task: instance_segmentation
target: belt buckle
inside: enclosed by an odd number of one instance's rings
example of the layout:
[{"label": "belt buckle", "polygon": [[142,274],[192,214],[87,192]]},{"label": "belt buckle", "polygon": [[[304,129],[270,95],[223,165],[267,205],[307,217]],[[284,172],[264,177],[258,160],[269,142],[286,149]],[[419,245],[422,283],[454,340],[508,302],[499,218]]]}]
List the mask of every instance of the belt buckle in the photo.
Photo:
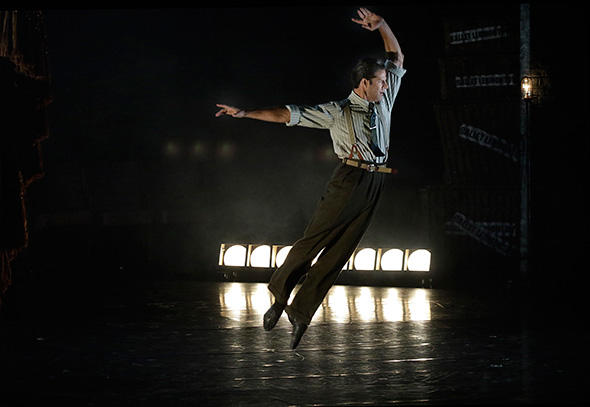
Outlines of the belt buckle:
[{"label": "belt buckle", "polygon": [[376,167],[375,164],[368,164],[368,166],[367,171],[370,172],[374,172],[376,171]]}]

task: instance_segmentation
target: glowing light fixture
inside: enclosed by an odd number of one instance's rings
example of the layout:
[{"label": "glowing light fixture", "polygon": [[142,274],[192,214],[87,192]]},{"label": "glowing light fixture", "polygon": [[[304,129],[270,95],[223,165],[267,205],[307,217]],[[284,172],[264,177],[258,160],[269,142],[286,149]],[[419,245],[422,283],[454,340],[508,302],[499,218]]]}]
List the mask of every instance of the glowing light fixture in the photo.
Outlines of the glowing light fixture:
[{"label": "glowing light fixture", "polygon": [[360,250],[355,254],[353,263],[356,270],[375,270],[376,253],[375,249],[369,248],[365,248]]},{"label": "glowing light fixture", "polygon": [[246,265],[247,247],[240,245],[233,245],[228,248],[224,250],[224,245],[222,245],[222,265],[231,266],[243,267]]},{"label": "glowing light fixture", "polygon": [[274,262],[274,263],[277,268],[282,266],[288,254],[292,247],[293,246],[285,246],[281,248],[276,252],[276,256]]},{"label": "glowing light fixture", "polygon": [[528,100],[532,99],[533,95],[533,82],[531,78],[527,76],[526,76],[522,78],[521,83],[521,94],[523,99]]},{"label": "glowing light fixture", "polygon": [[410,271],[430,271],[430,267],[431,255],[430,251],[423,249],[413,250],[408,256],[407,261],[407,269]]},{"label": "glowing light fixture", "polygon": [[[426,249],[371,248],[364,248],[356,250],[344,265],[341,270],[366,270],[371,271],[375,270],[388,271],[430,271],[431,257],[431,252]],[[265,244],[229,244],[223,243],[220,248],[219,259],[219,266],[267,269],[282,267],[293,246],[289,246]],[[312,266],[316,263],[323,253],[323,248],[312,261]]]},{"label": "glowing light fixture", "polygon": [[386,271],[401,271],[403,266],[404,252],[399,249],[389,249],[383,253],[380,258],[380,269]]},{"label": "glowing light fixture", "polygon": [[271,247],[268,245],[261,245],[252,249],[252,246],[250,246],[251,249],[249,261],[249,265],[252,267],[261,267],[266,268],[270,267],[271,257]]}]

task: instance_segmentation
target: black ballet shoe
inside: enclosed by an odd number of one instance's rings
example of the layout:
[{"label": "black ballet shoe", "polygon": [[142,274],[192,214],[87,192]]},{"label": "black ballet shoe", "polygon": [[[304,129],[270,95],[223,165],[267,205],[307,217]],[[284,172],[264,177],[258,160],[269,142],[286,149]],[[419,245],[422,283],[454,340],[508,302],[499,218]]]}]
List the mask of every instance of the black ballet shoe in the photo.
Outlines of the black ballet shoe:
[{"label": "black ballet shoe", "polygon": [[278,321],[286,305],[279,304],[275,302],[267,311],[264,315],[263,320],[263,325],[265,330],[269,331],[274,328]]},{"label": "black ballet shoe", "polygon": [[293,326],[293,328],[291,340],[291,349],[295,349],[298,345],[300,341],[308,326],[307,324],[300,322],[296,319],[289,316],[289,319]]}]

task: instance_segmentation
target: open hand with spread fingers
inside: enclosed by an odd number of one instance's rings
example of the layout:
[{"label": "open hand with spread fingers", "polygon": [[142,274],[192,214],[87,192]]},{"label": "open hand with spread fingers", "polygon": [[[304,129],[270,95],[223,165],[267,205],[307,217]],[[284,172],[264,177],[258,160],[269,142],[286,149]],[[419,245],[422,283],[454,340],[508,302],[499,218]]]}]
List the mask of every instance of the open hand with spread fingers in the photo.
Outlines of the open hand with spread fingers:
[{"label": "open hand with spread fingers", "polygon": [[373,31],[379,28],[382,24],[384,20],[382,17],[376,14],[365,8],[361,8],[356,11],[361,19],[352,18],[352,21],[360,25],[364,28],[368,30]]},{"label": "open hand with spread fingers", "polygon": [[236,118],[243,118],[245,115],[245,111],[242,109],[235,107],[222,104],[216,104],[217,108],[218,107],[222,109],[218,111],[215,116],[218,117],[224,115],[229,115]]}]

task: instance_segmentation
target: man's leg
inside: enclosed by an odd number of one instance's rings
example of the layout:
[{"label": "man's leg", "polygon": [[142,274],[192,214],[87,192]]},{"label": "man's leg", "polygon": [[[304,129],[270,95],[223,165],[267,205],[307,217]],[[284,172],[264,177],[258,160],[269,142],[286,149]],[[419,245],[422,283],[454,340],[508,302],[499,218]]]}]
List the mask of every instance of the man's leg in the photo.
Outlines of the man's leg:
[{"label": "man's leg", "polygon": [[342,223],[341,218],[347,207],[361,175],[358,169],[341,164],[336,168],[328,185],[316,208],[315,212],[306,229],[302,238],[295,242],[283,265],[272,274],[268,287],[273,294],[277,303],[286,305],[292,291],[301,278],[309,271],[311,263],[321,250],[334,240],[336,235],[341,233]]},{"label": "man's leg", "polygon": [[382,174],[371,174],[364,173],[355,189],[355,196],[350,199],[345,210],[341,213],[338,224],[333,227],[330,239],[326,244],[324,251],[316,263],[309,271],[305,280],[291,303],[285,309],[293,326],[291,341],[291,348],[295,349],[298,345],[312,318],[320,304],[340,273],[343,267],[358,245],[370,223],[373,214],[377,206],[384,179]]},{"label": "man's leg", "polygon": [[304,324],[309,324],[316,310],[340,273],[344,265],[348,260],[358,245],[369,225],[378,203],[385,178],[384,174],[376,173],[370,173],[355,169],[361,172],[353,196],[351,196],[332,229],[333,232],[325,243],[324,251],[314,266],[310,269],[304,282],[291,303],[286,309],[291,319],[295,319]]},{"label": "man's leg", "polygon": [[370,223],[375,207],[373,206],[363,211],[349,224],[342,228],[338,236],[327,246],[318,260],[310,269],[305,280],[290,304],[285,309],[291,320],[309,325],[317,309],[321,304],[325,296],[339,275],[343,267],[350,258],[362,238]]}]

